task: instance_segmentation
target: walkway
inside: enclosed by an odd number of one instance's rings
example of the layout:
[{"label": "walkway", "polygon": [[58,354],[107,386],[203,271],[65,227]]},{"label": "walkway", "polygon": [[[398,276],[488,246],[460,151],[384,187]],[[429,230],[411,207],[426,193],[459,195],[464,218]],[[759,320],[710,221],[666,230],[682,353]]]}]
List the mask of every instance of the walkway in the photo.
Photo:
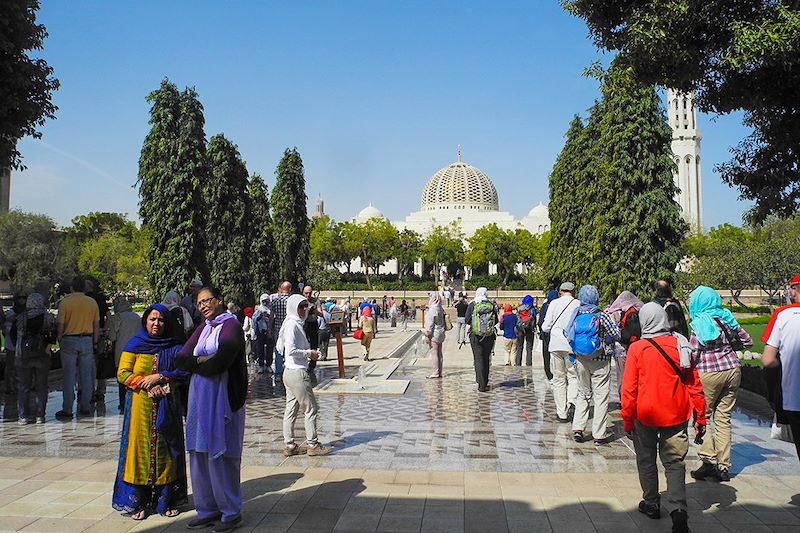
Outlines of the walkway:
[{"label": "walkway", "polygon": [[[404,396],[352,395],[320,395],[320,437],[333,445],[334,452],[325,458],[282,457],[281,421],[284,402],[282,389],[265,374],[252,376],[245,441],[243,477],[246,500],[244,531],[571,531],[669,531],[669,519],[651,521],[635,510],[640,494],[630,442],[623,437],[605,446],[573,443],[569,426],[554,421],[552,394],[536,356],[534,368],[492,366],[492,392],[480,395],[476,390],[469,346],[459,349],[451,334],[445,346],[445,377],[441,380],[425,380],[429,371],[420,343],[409,349],[392,378],[412,381]],[[48,424],[19,426],[13,421],[0,425],[0,530],[51,531],[182,531],[193,511],[174,519],[151,517],[140,524],[119,516],[110,506],[110,493],[115,471],[119,429],[114,383],[109,385],[106,407],[94,417],[62,423],[51,420],[60,403],[60,391],[51,392]],[[756,399],[743,397],[734,421],[733,480],[729,483],[695,482],[689,478],[690,522],[696,531],[800,531],[800,467],[792,445],[769,439],[769,425],[764,418],[764,405]],[[381,357],[412,334],[383,327],[373,346],[373,357]],[[347,337],[345,347],[348,377],[356,374],[361,361],[359,345]],[[336,374],[335,360],[321,363],[318,373],[321,381]],[[687,461],[691,468],[697,463],[693,448]],[[611,415],[620,433],[618,412]],[[504,360],[499,352],[494,363]]]}]

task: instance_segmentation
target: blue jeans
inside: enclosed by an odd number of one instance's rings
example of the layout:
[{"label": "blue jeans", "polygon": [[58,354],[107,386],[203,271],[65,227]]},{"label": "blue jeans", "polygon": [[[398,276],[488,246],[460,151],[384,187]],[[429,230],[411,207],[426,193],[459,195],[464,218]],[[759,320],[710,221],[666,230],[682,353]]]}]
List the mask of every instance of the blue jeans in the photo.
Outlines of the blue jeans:
[{"label": "blue jeans", "polygon": [[283,354],[277,350],[274,351],[275,357],[275,376],[282,376],[284,368]]},{"label": "blue jeans", "polygon": [[94,385],[94,377],[93,373],[94,363],[93,342],[91,336],[63,336],[60,342],[60,346],[63,374],[63,401],[62,410],[67,413],[72,413],[75,395],[76,377],[79,381],[82,392],[80,400],[79,410],[88,413],[91,409],[92,392]]}]

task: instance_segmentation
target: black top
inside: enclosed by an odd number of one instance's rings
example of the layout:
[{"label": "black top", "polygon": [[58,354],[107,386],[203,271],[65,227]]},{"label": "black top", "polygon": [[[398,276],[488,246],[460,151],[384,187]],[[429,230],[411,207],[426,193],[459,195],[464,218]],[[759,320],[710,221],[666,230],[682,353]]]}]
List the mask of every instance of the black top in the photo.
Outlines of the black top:
[{"label": "black top", "polygon": [[457,313],[457,317],[462,318],[466,316],[467,309],[469,305],[464,299],[460,299],[455,305]]},{"label": "black top", "polygon": [[186,343],[178,353],[175,362],[176,368],[205,376],[212,376],[221,374],[228,370],[228,391],[229,403],[232,411],[236,411],[244,405],[247,393],[247,372],[244,348],[244,333],[239,321],[230,319],[224,322],[219,337],[219,347],[217,353],[202,364],[198,364],[197,359],[193,354],[204,326],[197,327]]}]

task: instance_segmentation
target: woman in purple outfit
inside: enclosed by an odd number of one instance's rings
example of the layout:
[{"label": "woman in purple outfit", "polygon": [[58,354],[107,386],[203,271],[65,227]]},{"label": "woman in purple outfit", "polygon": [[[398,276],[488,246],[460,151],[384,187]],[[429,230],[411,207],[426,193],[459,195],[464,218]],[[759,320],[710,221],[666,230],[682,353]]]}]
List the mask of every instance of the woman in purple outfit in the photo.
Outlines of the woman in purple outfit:
[{"label": "woman in purple outfit", "polygon": [[243,330],[236,317],[225,309],[220,292],[214,287],[204,287],[196,294],[196,308],[204,319],[204,324],[197,328],[181,350],[176,360],[176,367],[192,372],[186,420],[186,448],[190,456],[190,471],[197,517],[188,523],[189,529],[200,529],[216,523],[215,532],[231,531],[241,524],[242,494],[240,480],[240,469],[243,444],[247,377]]}]

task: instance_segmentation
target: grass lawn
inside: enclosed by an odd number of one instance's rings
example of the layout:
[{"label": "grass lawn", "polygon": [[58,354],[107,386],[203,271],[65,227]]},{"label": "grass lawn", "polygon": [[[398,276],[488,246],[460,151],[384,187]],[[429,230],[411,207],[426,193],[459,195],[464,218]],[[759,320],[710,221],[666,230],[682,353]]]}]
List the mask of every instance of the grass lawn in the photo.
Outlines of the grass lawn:
[{"label": "grass lawn", "polygon": [[[766,324],[745,324],[741,326],[749,333],[753,340],[754,346],[749,350],[759,353],[763,353],[764,344],[761,340],[761,336],[762,336],[766,327]],[[760,365],[760,362],[756,361],[755,360],[756,366]],[[745,362],[750,364],[750,361]]]}]

